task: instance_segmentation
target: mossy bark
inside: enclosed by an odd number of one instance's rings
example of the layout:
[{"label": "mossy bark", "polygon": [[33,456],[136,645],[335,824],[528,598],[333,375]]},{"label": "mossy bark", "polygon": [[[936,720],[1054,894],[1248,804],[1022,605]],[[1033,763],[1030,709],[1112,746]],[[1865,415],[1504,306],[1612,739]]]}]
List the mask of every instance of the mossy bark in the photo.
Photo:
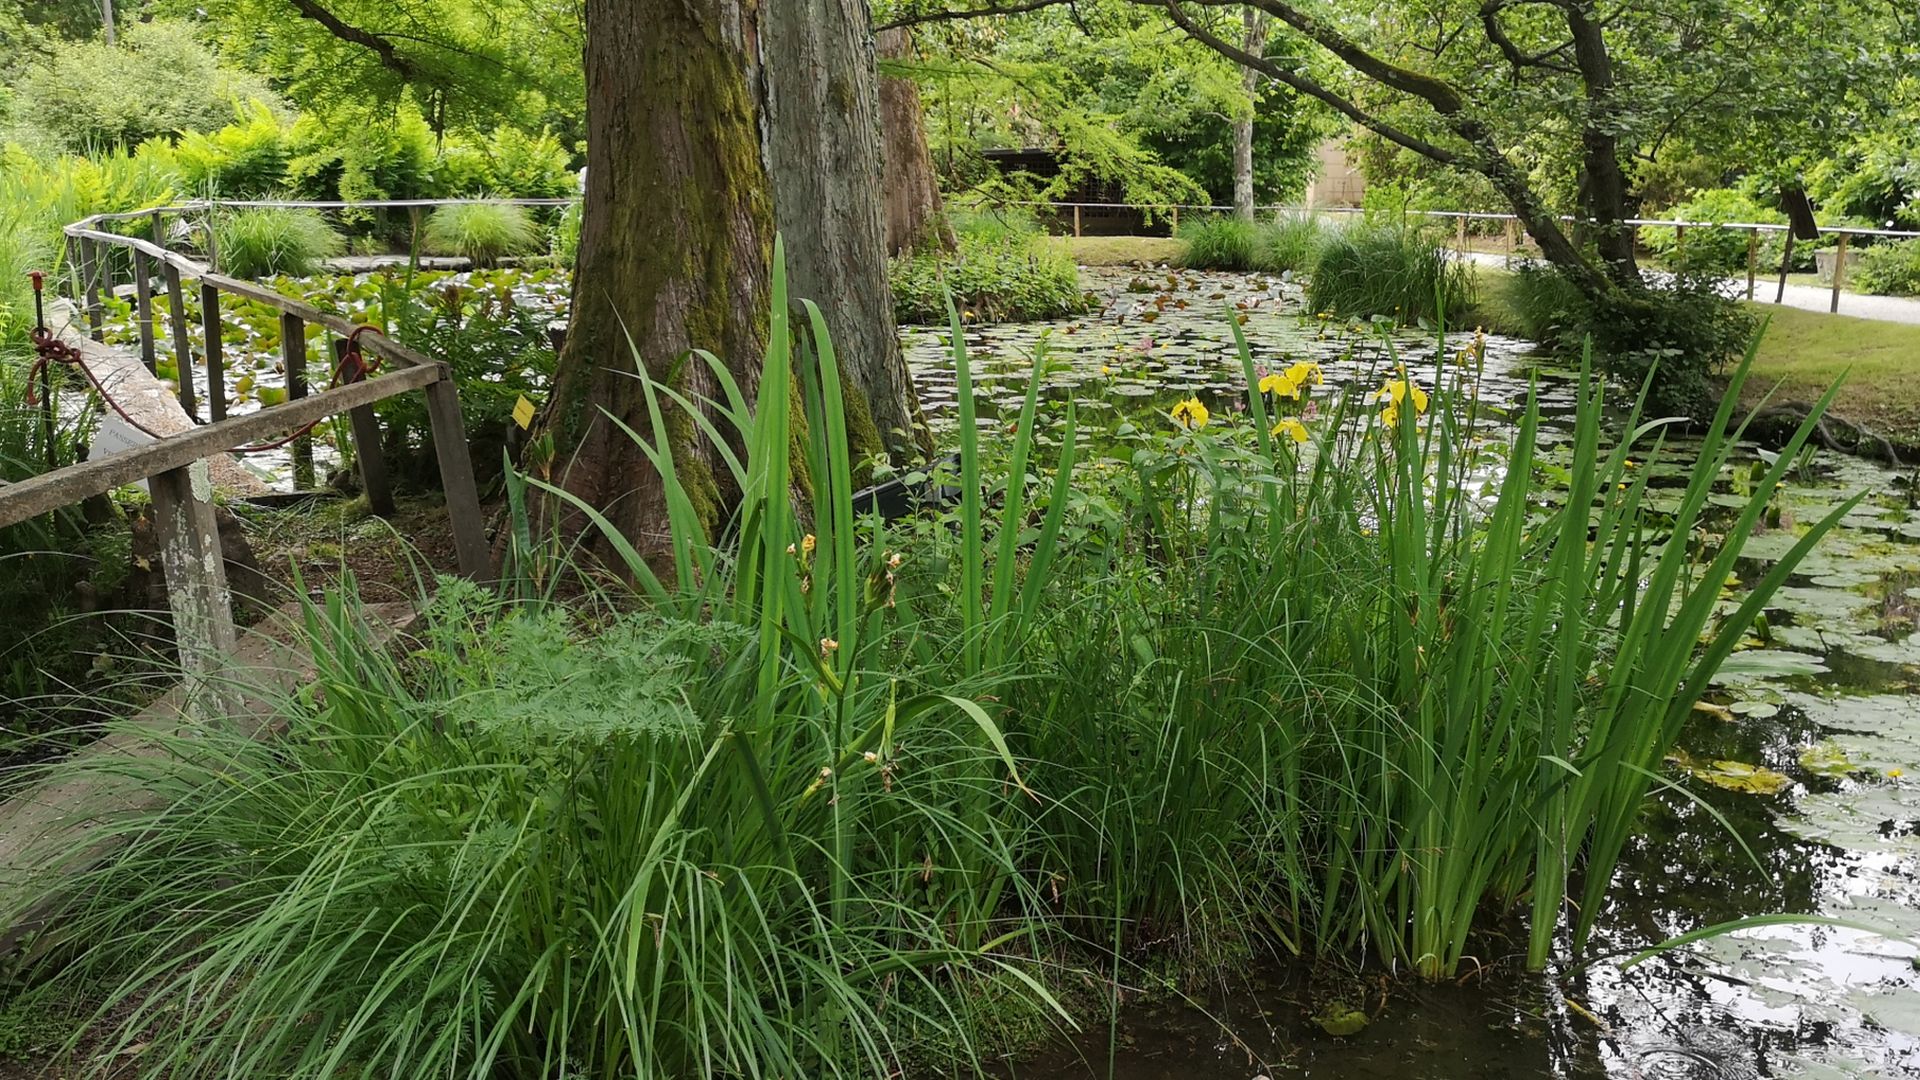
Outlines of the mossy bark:
[{"label": "mossy bark", "polygon": [[[885,249],[890,256],[921,250],[952,250],[957,242],[943,212],[943,203],[925,133],[924,112],[917,84],[909,77],[881,72],[879,82],[883,169],[883,220]],[[879,32],[875,39],[880,62],[908,60],[914,52],[909,30],[902,27]]]},{"label": "mossy bark", "polygon": [[[653,466],[607,413],[644,435],[652,434],[636,364],[694,397],[718,397],[712,373],[687,350],[705,349],[720,357],[751,401],[766,351],[771,253],[776,227],[785,237],[790,296],[818,302],[832,332],[846,390],[854,454],[925,452],[930,445],[893,323],[880,220],[881,156],[874,55],[866,0],[587,0],[588,180],[569,334],[541,426],[552,455],[544,466],[560,484],[598,508],[644,553],[666,550],[664,490]],[[678,472],[711,533],[739,497],[721,457],[675,404],[662,402]]]},{"label": "mossy bark", "polygon": [[[542,426],[552,437],[554,480],[597,507],[644,552],[664,549],[665,494],[657,471],[608,414],[643,434],[652,434],[637,366],[695,398],[717,396],[716,382],[704,362],[687,357],[688,349],[707,349],[722,359],[749,398],[755,393],[766,347],[770,260],[774,230],[772,199],[761,155],[757,93],[758,15],[733,0],[625,3],[620,0],[587,0],[588,182],[569,331]],[[711,529],[738,495],[716,450],[670,402],[668,432],[681,480]]]}]

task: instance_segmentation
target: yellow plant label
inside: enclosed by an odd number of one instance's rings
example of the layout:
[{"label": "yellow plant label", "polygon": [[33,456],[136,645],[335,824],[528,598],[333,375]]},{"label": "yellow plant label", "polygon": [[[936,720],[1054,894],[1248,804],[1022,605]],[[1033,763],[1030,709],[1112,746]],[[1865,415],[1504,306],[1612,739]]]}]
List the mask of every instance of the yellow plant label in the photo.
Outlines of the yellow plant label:
[{"label": "yellow plant label", "polygon": [[528,398],[522,395],[518,399],[512,411],[512,418],[523,429],[529,428],[536,414],[535,406]]}]

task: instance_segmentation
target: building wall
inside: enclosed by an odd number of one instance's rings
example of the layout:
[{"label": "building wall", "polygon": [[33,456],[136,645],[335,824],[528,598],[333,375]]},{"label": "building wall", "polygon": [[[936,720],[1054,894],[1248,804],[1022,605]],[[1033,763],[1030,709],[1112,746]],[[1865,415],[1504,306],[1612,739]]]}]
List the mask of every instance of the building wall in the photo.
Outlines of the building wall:
[{"label": "building wall", "polygon": [[1328,139],[1319,144],[1315,152],[1317,163],[1315,178],[1308,185],[1304,203],[1311,207],[1357,207],[1361,205],[1365,191],[1365,179],[1347,155],[1344,139]]}]

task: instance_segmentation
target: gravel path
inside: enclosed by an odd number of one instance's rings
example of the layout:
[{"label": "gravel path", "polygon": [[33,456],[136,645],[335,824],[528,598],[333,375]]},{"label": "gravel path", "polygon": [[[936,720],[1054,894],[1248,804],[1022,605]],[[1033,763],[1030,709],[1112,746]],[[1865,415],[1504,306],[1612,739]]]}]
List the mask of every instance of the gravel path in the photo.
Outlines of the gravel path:
[{"label": "gravel path", "polygon": [[[1920,299],[1866,295],[1842,291],[1838,314],[1861,318],[1910,324],[1920,324]],[[1816,312],[1828,312],[1831,302],[1831,289],[1823,287],[1787,284],[1781,301],[1784,305]],[[1505,267],[1508,261],[1500,254],[1470,253],[1464,256],[1475,265]],[[1764,303],[1772,303],[1779,283],[1775,280],[1760,280],[1756,285],[1755,300]],[[1744,277],[1734,283],[1744,292]]]}]

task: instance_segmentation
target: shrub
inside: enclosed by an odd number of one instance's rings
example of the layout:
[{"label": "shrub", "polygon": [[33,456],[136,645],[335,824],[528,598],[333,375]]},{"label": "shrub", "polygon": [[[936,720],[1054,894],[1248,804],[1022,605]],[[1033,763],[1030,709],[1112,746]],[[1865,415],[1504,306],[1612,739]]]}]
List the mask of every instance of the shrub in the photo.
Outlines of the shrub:
[{"label": "shrub", "polygon": [[1648,406],[1659,414],[1704,418],[1719,400],[1711,379],[1742,356],[1754,334],[1756,319],[1727,292],[1728,286],[1714,274],[1675,273],[1668,280],[1595,302],[1551,267],[1529,263],[1520,265],[1508,287],[1507,299],[1524,324],[1528,335],[1567,355],[1577,354],[1587,337],[1604,365],[1629,391],[1636,390],[1651,372],[1654,376],[1648,395]]},{"label": "shrub", "polygon": [[[1672,268],[1702,272],[1745,273],[1750,235],[1744,229],[1688,228],[1683,237],[1672,226],[1642,226],[1638,232],[1639,241]],[[1721,188],[1697,191],[1688,199],[1660,215],[1688,221],[1735,223],[1784,224],[1786,219],[1778,209],[1764,204],[1743,189]],[[1777,268],[1784,252],[1784,232],[1763,232],[1756,263],[1761,269]]]},{"label": "shrub", "polygon": [[315,200],[363,200],[428,198],[438,194],[433,187],[434,136],[416,107],[404,106],[391,113],[371,109],[342,109],[323,117],[305,113],[294,124],[291,135],[294,155],[288,162],[287,183],[299,197]]},{"label": "shrub", "polygon": [[522,254],[536,249],[540,243],[540,231],[525,209],[513,204],[489,201],[438,206],[427,220],[423,240],[425,250],[432,254],[465,257],[478,267],[492,266],[505,256]]},{"label": "shrub", "polygon": [[889,262],[889,278],[897,320],[907,323],[935,323],[945,321],[949,289],[957,306],[983,321],[1045,320],[1085,311],[1090,304],[1079,286],[1077,268],[1069,255],[1046,247],[1041,242],[1012,235],[997,239],[982,239],[980,232],[961,232],[955,253],[929,252],[897,257]]},{"label": "shrub", "polygon": [[1858,250],[1857,262],[1850,259],[1847,279],[1862,292],[1878,295],[1920,295],[1920,240],[1909,239],[1880,243]]},{"label": "shrub", "polygon": [[1343,317],[1390,316],[1405,324],[1436,321],[1442,304],[1450,320],[1463,316],[1476,300],[1472,269],[1410,227],[1361,221],[1328,232],[1320,243],[1307,286],[1307,302],[1312,311]]},{"label": "shrub", "polygon": [[317,272],[325,260],[342,254],[345,242],[315,209],[255,208],[220,213],[215,220],[216,256],[224,272],[239,277],[256,278],[277,275],[305,276]]},{"label": "shrub", "polygon": [[553,231],[552,244],[552,253],[557,263],[566,268],[572,268],[577,260],[584,214],[584,208],[582,199],[576,199],[567,205]]},{"label": "shrub", "polygon": [[98,151],[114,146],[130,148],[145,140],[191,130],[214,130],[230,120],[235,101],[279,101],[261,78],[223,66],[215,52],[199,41],[193,26],[180,22],[162,20],[128,25],[118,45],[90,41],[59,43],[48,58],[26,70],[18,90],[31,122],[22,134],[54,151]]}]

